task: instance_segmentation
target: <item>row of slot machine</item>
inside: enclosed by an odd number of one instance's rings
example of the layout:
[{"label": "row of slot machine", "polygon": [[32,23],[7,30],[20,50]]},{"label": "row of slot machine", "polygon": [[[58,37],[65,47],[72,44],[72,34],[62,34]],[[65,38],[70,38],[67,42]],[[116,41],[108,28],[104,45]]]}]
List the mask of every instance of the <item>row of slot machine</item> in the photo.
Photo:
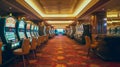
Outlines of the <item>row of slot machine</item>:
[{"label": "row of slot machine", "polygon": [[53,28],[49,28],[49,36],[50,38],[54,37],[55,33],[55,29]]},{"label": "row of slot machine", "polygon": [[114,35],[120,34],[120,26],[112,26],[107,29],[107,34],[113,34],[111,35],[116,34]]},{"label": "row of slot machine", "polygon": [[80,24],[76,24],[75,26],[71,26],[67,28],[67,33],[66,31],[67,36],[71,38],[76,40],[77,41],[82,44],[85,44],[85,37],[86,35],[91,37],[91,25],[86,23],[87,24],[82,24],[84,23]]},{"label": "row of slot machine", "polygon": [[2,54],[3,62],[2,60],[3,63],[12,58],[13,56],[14,58],[14,55],[12,51],[15,49],[19,48],[23,45],[21,45],[24,38],[29,38],[30,40],[31,41],[32,41],[32,37],[36,37],[36,39],[39,35],[38,30],[39,32],[39,27],[38,26],[34,24],[28,23],[22,19],[20,20],[15,19],[15,17],[11,16],[6,16],[8,17],[0,18],[0,34],[1,40],[3,44],[2,45]]},{"label": "row of slot machine", "polygon": [[67,31],[66,34],[67,36],[71,38],[73,38],[73,36],[75,32],[75,26],[71,26],[65,30]]}]

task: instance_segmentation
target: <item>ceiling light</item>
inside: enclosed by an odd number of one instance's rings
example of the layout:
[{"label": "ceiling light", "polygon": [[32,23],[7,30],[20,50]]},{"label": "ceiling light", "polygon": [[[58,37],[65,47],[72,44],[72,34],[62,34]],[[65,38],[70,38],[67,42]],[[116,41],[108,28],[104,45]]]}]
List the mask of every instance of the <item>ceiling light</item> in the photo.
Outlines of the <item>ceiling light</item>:
[{"label": "ceiling light", "polygon": [[75,22],[73,21],[45,21],[48,23],[56,23],[54,24],[59,23],[70,23],[68,24]]}]

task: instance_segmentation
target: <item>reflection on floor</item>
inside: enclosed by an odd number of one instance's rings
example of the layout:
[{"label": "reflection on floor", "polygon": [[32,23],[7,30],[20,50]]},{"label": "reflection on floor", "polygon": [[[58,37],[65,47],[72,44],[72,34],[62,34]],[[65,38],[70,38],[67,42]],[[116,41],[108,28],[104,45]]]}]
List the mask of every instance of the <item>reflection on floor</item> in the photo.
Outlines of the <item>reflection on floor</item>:
[{"label": "reflection on floor", "polygon": [[[37,54],[37,59],[30,58],[34,55],[30,55],[29,58],[29,65],[26,61],[27,67],[120,67],[120,62],[108,62],[104,61],[93,55],[93,54],[89,57],[85,56],[87,55],[87,52],[84,46],[82,45],[77,44],[75,41],[70,39],[65,36],[60,35],[55,37],[54,38],[49,40],[47,43],[46,45],[45,43],[45,47],[38,51]],[[10,64],[9,67],[23,67],[23,65],[22,61],[16,61],[18,62],[13,62],[13,64]]]}]

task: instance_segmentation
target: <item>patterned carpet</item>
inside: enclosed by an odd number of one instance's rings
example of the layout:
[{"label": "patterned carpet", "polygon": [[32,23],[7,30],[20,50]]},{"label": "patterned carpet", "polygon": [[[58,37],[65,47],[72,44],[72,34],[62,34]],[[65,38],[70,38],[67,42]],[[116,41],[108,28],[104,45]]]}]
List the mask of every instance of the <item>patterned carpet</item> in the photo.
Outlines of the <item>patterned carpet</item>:
[{"label": "patterned carpet", "polygon": [[[35,59],[33,58],[33,54],[30,54],[29,57],[29,63],[27,62],[26,61],[27,67],[120,67],[120,62],[107,62],[102,60],[93,54],[92,53],[89,57],[85,56],[87,55],[86,47],[85,49],[84,45],[80,45],[73,40],[68,38],[68,37],[60,35],[55,37],[54,38],[49,40],[45,45],[44,43],[44,47],[43,47],[39,50],[37,52],[37,58]],[[16,62],[16,60],[15,60],[7,67],[23,67],[23,65],[22,60],[20,60]]]}]

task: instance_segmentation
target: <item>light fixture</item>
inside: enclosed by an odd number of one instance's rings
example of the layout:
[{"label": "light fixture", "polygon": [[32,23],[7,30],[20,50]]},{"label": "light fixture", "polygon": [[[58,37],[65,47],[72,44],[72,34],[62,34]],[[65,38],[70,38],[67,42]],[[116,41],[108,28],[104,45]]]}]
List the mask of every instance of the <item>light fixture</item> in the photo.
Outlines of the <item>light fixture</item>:
[{"label": "light fixture", "polygon": [[116,11],[111,12],[113,11],[109,12],[107,12],[107,17],[118,17],[119,13]]},{"label": "light fixture", "polygon": [[68,23],[69,24],[75,22],[73,21],[45,21],[48,23],[52,24],[53,23],[57,24],[58,22],[58,24],[61,23]]}]

